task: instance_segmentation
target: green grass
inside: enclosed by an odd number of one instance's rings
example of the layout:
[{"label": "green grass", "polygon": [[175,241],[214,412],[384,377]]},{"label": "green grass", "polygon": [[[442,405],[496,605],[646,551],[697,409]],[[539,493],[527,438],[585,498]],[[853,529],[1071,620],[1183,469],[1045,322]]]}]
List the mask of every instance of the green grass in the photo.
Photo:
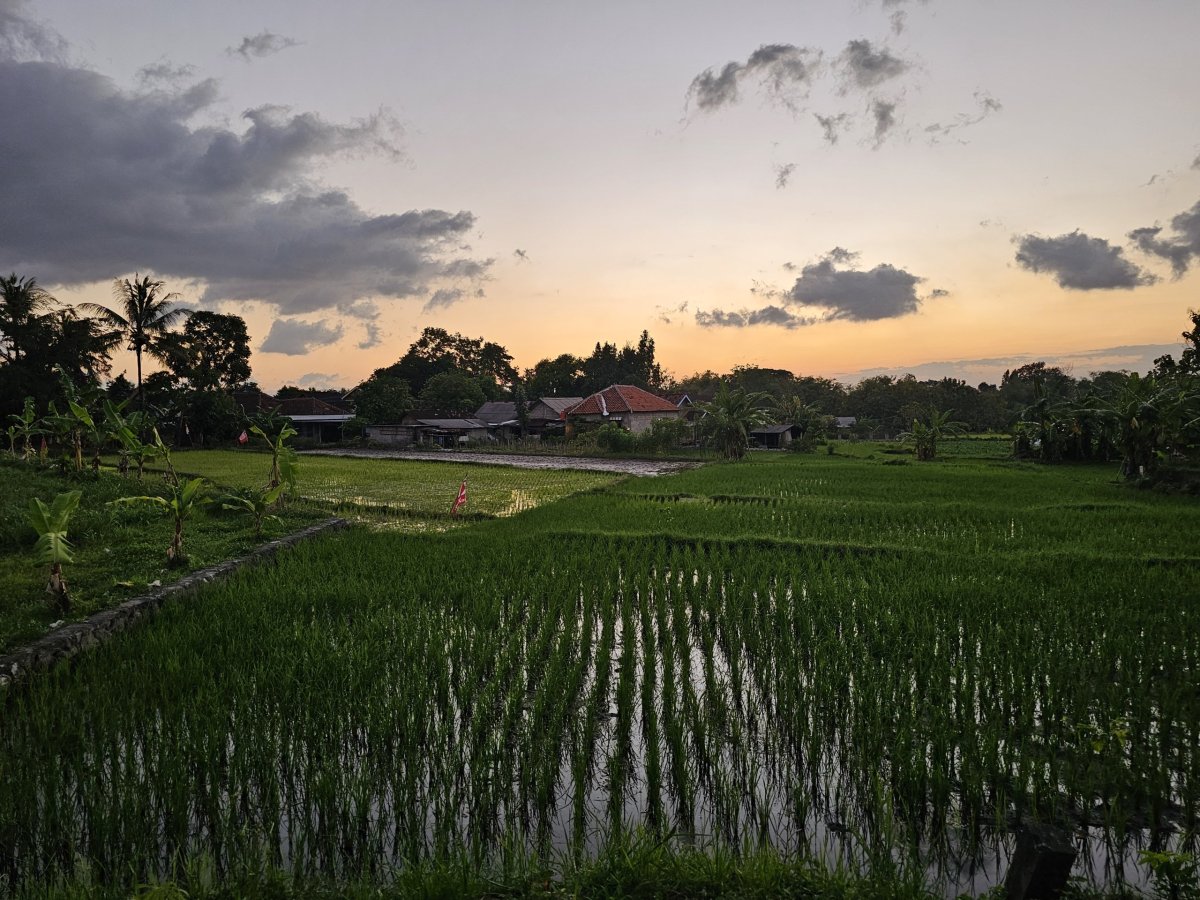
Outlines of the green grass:
[{"label": "green grass", "polygon": [[68,536],[75,549],[75,562],[64,567],[74,606],[68,620],[80,619],[146,592],[151,582],[169,583],[192,571],[247,552],[263,541],[303,527],[324,517],[318,509],[292,508],[282,511],[280,523],[267,525],[263,538],[257,540],[248,521],[229,515],[196,517],[185,525],[184,547],[188,557],[186,566],[167,566],[166,550],[171,541],[172,521],[154,507],[111,507],[106,504],[122,496],[164,493],[164,484],[155,476],[148,475],[144,483],[107,473],[70,479],[23,464],[0,462],[0,576],[4,589],[0,602],[0,652],[42,635],[60,616],[46,605],[46,567],[36,563],[33,548],[37,535],[25,518],[31,497],[48,503],[60,492],[82,490],[81,504],[69,524]]},{"label": "green grass", "polygon": [[[359,530],[311,543],[207,591],[199,603],[170,606],[151,624],[4,698],[0,721],[0,874],[33,886],[90,879],[119,889],[167,875],[194,887],[180,860],[207,859],[226,888],[236,872],[280,871],[306,885],[392,885],[399,870],[415,892],[446,890],[443,875],[458,866],[466,894],[530,892],[529,868],[586,896],[615,896],[644,879],[668,896],[675,886],[620,853],[640,836],[702,872],[676,895],[770,894],[738,872],[764,858],[763,878],[785,877],[789,861],[814,861],[857,874],[797,896],[883,885],[915,894],[914,879],[941,893],[975,863],[989,863],[975,887],[996,879],[1018,822],[1053,821],[1069,829],[1099,863],[1133,859],[1155,825],[1166,847],[1194,854],[1200,827],[1200,568],[1195,547],[1200,504],[1116,485],[1108,468],[1038,467],[968,459],[896,467],[867,447],[861,456],[770,454],[666,477],[627,479],[507,518],[471,521],[446,534]],[[595,894],[572,879],[578,870],[608,872]]]},{"label": "green grass", "polygon": [[[59,492],[80,488],[84,496],[68,532],[76,550],[76,562],[65,568],[74,603],[69,620],[80,619],[145,592],[150,582],[170,583],[190,571],[248,552],[253,546],[337,513],[377,527],[410,531],[445,531],[484,517],[505,517],[575,492],[613,483],[615,476],[594,473],[521,470],[491,466],[319,457],[302,458],[296,497],[278,512],[280,522],[267,524],[262,539],[256,539],[249,520],[230,514],[200,516],[185,525],[186,567],[167,567],[165,553],[171,537],[171,521],[156,507],[110,507],[105,504],[121,496],[163,492],[162,467],[150,466],[142,483],[107,472],[67,479],[46,469],[15,463],[0,463],[0,582],[7,588],[0,600],[0,652],[42,635],[59,616],[45,604],[45,571],[33,561],[32,548],[37,536],[24,516],[32,496],[48,502]],[[259,452],[227,451],[183,451],[172,456],[180,474],[206,477],[217,494],[223,488],[256,488],[265,485],[270,457]],[[468,503],[457,518],[449,514],[463,478],[468,479]]]},{"label": "green grass", "polygon": [[[505,517],[577,492],[609,485],[618,477],[602,473],[567,470],[533,470],[491,465],[304,455],[300,458],[299,492],[305,500],[339,512],[358,514],[376,523],[414,519],[426,526],[435,521],[442,529],[455,523],[448,517],[462,481],[468,481],[468,503],[461,511],[464,516]],[[262,487],[269,467],[269,455],[250,451],[208,450],[180,452],[173,456],[177,469],[235,487]]]}]

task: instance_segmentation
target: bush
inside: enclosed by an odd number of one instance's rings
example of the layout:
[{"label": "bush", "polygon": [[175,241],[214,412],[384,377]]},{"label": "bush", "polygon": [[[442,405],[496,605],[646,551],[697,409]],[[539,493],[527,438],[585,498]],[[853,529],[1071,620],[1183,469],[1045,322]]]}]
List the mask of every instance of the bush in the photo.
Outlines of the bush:
[{"label": "bush", "polygon": [[687,423],[679,419],[657,419],[652,422],[651,427],[636,437],[637,450],[653,454],[663,454],[671,452],[683,442],[688,430]]},{"label": "bush", "polygon": [[605,423],[593,433],[596,445],[601,450],[607,452],[629,452],[634,449],[636,441],[634,436],[619,425],[614,423]]}]

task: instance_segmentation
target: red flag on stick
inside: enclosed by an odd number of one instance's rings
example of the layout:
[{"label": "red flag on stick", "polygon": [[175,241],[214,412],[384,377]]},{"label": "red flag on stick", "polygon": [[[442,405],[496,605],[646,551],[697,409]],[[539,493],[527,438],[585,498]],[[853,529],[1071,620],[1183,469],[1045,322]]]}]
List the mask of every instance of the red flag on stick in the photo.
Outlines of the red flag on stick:
[{"label": "red flag on stick", "polygon": [[457,515],[459,510],[467,501],[467,481],[464,479],[461,484],[458,493],[451,510],[452,515]]}]

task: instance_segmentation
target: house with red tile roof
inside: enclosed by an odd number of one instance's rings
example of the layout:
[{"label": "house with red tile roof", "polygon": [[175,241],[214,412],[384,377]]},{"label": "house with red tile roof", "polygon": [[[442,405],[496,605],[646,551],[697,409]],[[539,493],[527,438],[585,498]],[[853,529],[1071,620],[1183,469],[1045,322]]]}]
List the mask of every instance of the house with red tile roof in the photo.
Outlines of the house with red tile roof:
[{"label": "house with red tile roof", "polygon": [[564,412],[564,416],[568,426],[568,434],[580,425],[614,423],[635,434],[647,430],[656,419],[681,419],[686,411],[665,399],[633,385],[612,385],[590,396]]}]

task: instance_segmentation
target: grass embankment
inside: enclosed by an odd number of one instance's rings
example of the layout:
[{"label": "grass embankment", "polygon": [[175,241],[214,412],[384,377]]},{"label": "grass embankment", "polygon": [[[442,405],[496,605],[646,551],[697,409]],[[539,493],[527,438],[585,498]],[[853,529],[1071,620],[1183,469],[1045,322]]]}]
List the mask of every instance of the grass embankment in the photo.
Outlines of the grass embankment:
[{"label": "grass embankment", "polygon": [[42,635],[61,615],[46,605],[46,566],[37,564],[33,549],[37,536],[25,517],[32,497],[49,504],[58,493],[79,489],[83,496],[67,530],[76,560],[64,567],[73,605],[67,620],[76,620],[144,593],[152,582],[171,583],[191,571],[246,553],[258,543],[313,523],[322,517],[319,510],[290,506],[279,511],[280,522],[267,524],[262,538],[256,538],[251,522],[231,515],[197,517],[186,522],[184,537],[186,565],[168,566],[165,552],[172,538],[172,521],[159,507],[109,507],[109,502],[125,496],[165,495],[165,485],[156,474],[148,474],[143,482],[105,472],[70,479],[25,463],[1,462],[0,471],[0,582],[5,587],[0,602],[0,652]]},{"label": "grass embankment", "polygon": [[815,860],[820,871],[837,863],[876,879],[875,896],[922,878],[937,891],[982,889],[1002,878],[1014,824],[1035,819],[1071,828],[1095,879],[1105,880],[1107,862],[1133,862],[1155,827],[1157,845],[1194,853],[1200,822],[1200,609],[1197,605],[1199,506],[1188,499],[1136,492],[1112,483],[1110,470],[957,462],[887,467],[885,459],[776,455],[656,479],[634,479],[523,514],[438,535],[358,531],[302,546],[276,566],[245,572],[207,592],[204,605],[171,606],[152,624],[7,697],[0,729],[0,874],[32,886],[88,879],[121,886],[167,874],[203,894],[203,881],[177,861],[206,858],[219,885],[238,872],[283,868],[302,884],[391,885],[398,866],[414,892],[444,890],[444,872],[458,868],[466,886],[499,877],[494,894],[533,895],[533,883],[504,866],[516,857],[570,885],[574,865],[594,858],[609,877],[671,887],[610,851],[642,832],[672,857],[692,842],[708,850],[687,865],[713,865],[712,896],[735,852],[765,854],[768,879]]},{"label": "grass embankment", "polygon": [[[259,539],[249,519],[232,513],[198,514],[185,524],[186,566],[168,566],[165,553],[171,537],[171,519],[159,507],[111,507],[108,502],[124,496],[165,493],[161,467],[149,466],[142,482],[107,471],[67,479],[48,468],[13,462],[0,462],[0,582],[6,587],[0,602],[0,652],[42,635],[61,616],[45,603],[46,567],[37,565],[32,550],[37,536],[25,518],[31,497],[49,503],[58,492],[82,490],[81,504],[70,522],[69,538],[75,549],[75,562],[65,568],[74,606],[68,620],[77,620],[143,593],[152,582],[170,583],[190,571],[245,553],[258,544],[336,514],[381,527],[415,531],[452,529],[481,518],[505,517],[575,492],[613,483],[614,476],[581,472],[530,471],[488,466],[465,467],[444,463],[306,457],[301,460],[296,496],[274,512],[280,521],[267,523]],[[202,476],[209,482],[211,496],[230,489],[261,488],[267,480],[270,456],[248,451],[187,451],[172,455],[182,476]],[[468,480],[468,502],[460,516],[452,517],[449,510],[464,477]]]}]

